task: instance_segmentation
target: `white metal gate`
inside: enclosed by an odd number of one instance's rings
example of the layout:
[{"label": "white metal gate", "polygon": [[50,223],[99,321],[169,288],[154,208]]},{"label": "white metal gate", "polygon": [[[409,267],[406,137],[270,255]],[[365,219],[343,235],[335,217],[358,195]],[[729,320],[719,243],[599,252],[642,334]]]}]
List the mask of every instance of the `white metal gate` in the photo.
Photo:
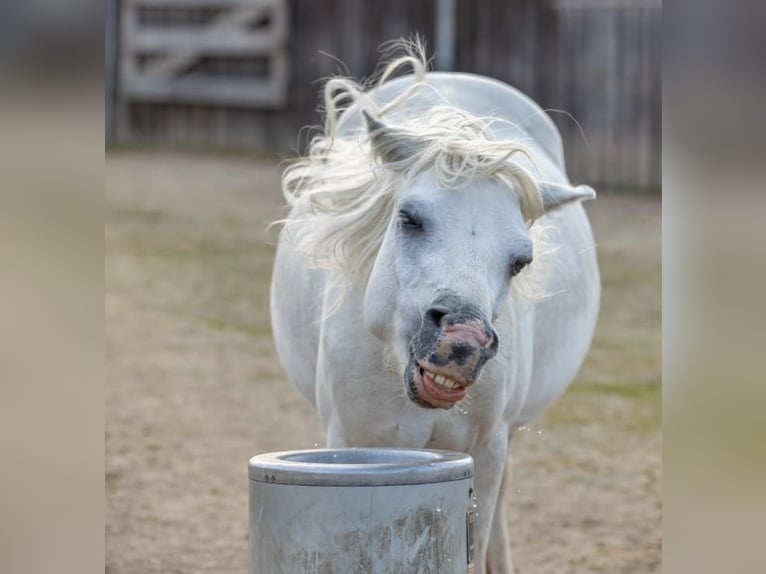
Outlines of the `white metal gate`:
[{"label": "white metal gate", "polygon": [[288,72],[286,44],[288,30],[287,9],[284,0],[123,0],[121,15],[120,93],[123,100],[264,108],[280,108],[286,103]]}]

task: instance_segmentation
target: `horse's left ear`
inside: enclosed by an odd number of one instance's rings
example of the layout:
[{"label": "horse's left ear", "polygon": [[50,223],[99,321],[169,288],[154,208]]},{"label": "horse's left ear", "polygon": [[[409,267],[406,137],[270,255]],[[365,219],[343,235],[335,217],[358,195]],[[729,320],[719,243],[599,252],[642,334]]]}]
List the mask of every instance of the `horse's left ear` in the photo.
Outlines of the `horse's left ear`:
[{"label": "horse's left ear", "polygon": [[548,182],[540,182],[539,186],[543,202],[544,211],[548,211],[577,200],[582,200],[595,199],[596,193],[592,187],[585,185],[574,186],[563,184]]},{"label": "horse's left ear", "polygon": [[387,126],[380,121],[375,119],[364,109],[362,112],[366,121],[367,129],[370,136],[372,147],[376,155],[385,163],[393,163],[405,160],[412,157],[418,150],[417,144],[404,134],[394,128]]}]

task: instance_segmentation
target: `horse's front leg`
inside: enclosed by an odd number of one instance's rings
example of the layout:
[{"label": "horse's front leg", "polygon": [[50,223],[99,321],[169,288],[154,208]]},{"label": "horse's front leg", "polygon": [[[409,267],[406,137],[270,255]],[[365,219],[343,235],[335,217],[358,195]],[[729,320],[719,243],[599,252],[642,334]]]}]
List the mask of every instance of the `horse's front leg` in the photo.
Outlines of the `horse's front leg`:
[{"label": "horse's front leg", "polygon": [[508,438],[507,429],[501,428],[492,433],[488,441],[475,447],[471,452],[475,462],[474,481],[474,487],[477,497],[479,506],[475,534],[476,551],[474,557],[474,562],[477,574],[511,574],[511,566],[508,560],[506,564],[493,558],[491,572],[487,567],[487,555],[490,537],[492,533],[492,526],[495,521],[495,514],[499,501],[499,494],[504,476],[508,446]]},{"label": "horse's front leg", "polygon": [[508,466],[505,467],[496,504],[491,528],[487,554],[487,570],[488,574],[509,574],[513,572],[513,567],[510,543],[510,538],[506,521],[505,504],[505,493],[508,477]]}]

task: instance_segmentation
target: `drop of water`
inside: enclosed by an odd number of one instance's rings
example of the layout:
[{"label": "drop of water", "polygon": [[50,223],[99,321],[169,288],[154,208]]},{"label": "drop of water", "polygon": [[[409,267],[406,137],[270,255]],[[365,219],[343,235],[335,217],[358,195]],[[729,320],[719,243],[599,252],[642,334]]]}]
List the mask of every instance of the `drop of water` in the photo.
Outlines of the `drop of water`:
[{"label": "drop of water", "polygon": [[315,448],[317,448],[318,447],[318,443],[314,443],[313,446]]},{"label": "drop of water", "polygon": [[543,431],[538,429],[537,432],[538,436],[539,435],[543,433]]},{"label": "drop of water", "polygon": [[441,508],[437,507],[436,511],[437,513],[441,513]]}]

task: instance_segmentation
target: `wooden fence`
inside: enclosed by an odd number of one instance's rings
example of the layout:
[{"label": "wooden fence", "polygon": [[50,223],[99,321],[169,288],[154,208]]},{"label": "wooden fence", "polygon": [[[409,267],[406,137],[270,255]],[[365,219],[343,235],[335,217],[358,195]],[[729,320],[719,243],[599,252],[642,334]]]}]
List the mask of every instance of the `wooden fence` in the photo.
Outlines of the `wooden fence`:
[{"label": "wooden fence", "polygon": [[608,186],[660,187],[661,176],[661,3],[649,0],[565,0],[538,2],[523,0],[459,0],[457,67],[505,80],[533,97],[544,109],[562,111],[549,113],[563,134],[570,175],[577,180]]},{"label": "wooden fence", "polygon": [[[113,141],[232,147],[266,151],[289,152],[303,147],[298,138],[300,127],[320,122],[317,110],[321,78],[340,73],[369,77],[378,59],[377,46],[388,40],[418,33],[433,47],[438,0],[122,0],[119,74],[117,78]],[[603,187],[659,188],[661,175],[661,2],[657,0],[457,0],[454,57],[455,69],[492,76],[520,88],[548,110],[563,133],[571,178]],[[225,6],[240,14],[238,39],[233,38],[231,25],[225,45],[252,45],[243,64],[242,53],[222,52],[215,39],[221,35],[215,24]],[[151,8],[172,10],[153,14],[153,43],[135,42],[136,34],[126,33],[126,15]],[[143,92],[136,88],[136,66],[156,67],[163,84]],[[249,98],[216,98],[216,86],[249,83]],[[252,49],[258,28],[279,28],[271,43]],[[255,84],[268,75],[277,88],[264,99]],[[196,87],[184,96],[179,86],[193,75],[196,70]],[[279,54],[274,63],[258,64],[257,55],[264,53]],[[265,19],[255,6],[269,5],[278,17]],[[153,55],[170,53],[183,44],[167,66]],[[199,72],[211,87],[201,88]],[[184,10],[199,15],[182,17]],[[202,91],[206,97],[189,97]],[[249,5],[250,16],[242,15]]]}]

